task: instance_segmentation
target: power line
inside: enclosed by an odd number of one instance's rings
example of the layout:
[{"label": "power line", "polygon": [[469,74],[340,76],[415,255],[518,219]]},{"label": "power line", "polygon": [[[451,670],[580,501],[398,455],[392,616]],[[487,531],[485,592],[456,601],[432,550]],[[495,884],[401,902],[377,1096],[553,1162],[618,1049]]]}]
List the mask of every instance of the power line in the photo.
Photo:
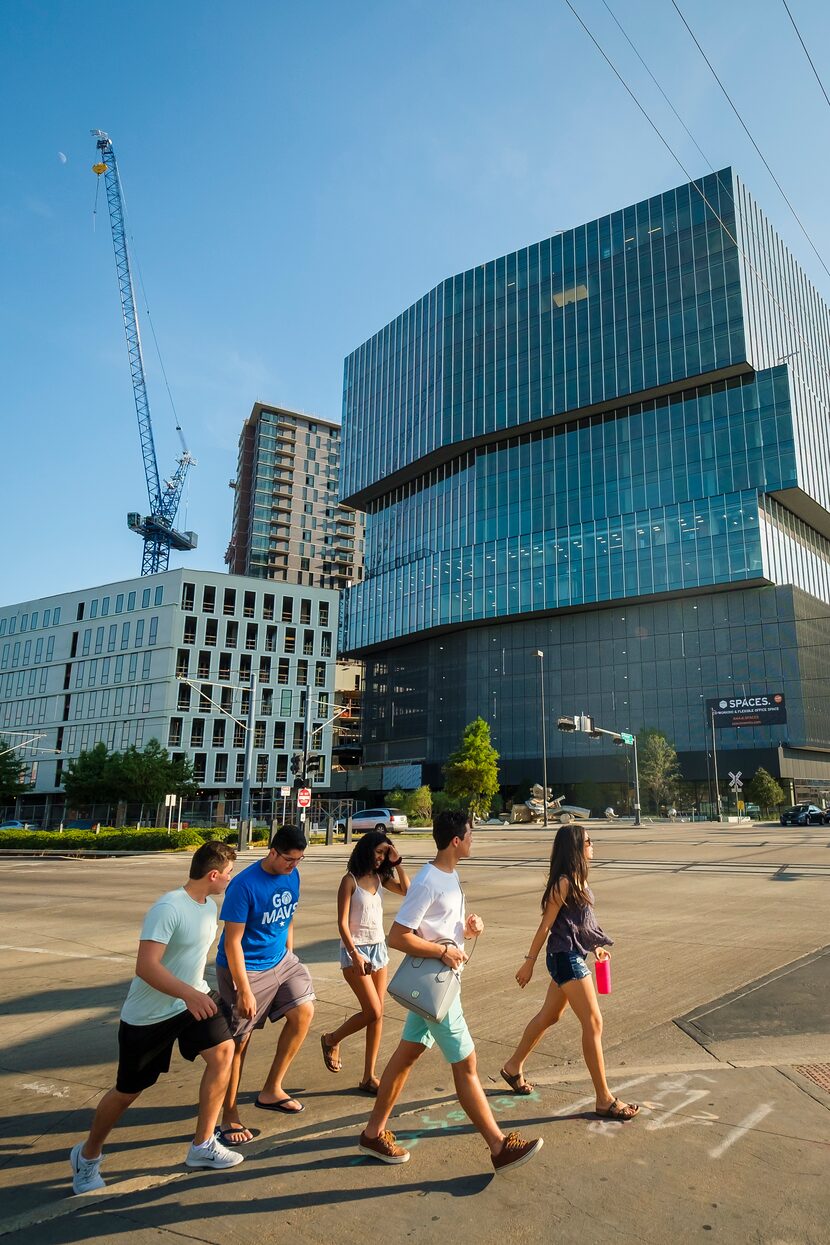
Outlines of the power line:
[{"label": "power line", "polygon": [[830,373],[824,361],[816,352],[811,344],[804,336],[762,274],[747,254],[745,250],[687,168],[683,161],[670,144],[592,32],[588,27],[570,0],[564,0],[567,6],[636,106],[690,183],[693,190],[697,193],[765,291],[806,351],[811,355],[819,370],[830,382]]},{"label": "power line", "polygon": [[825,272],[830,278],[830,272],[815,244],[795,208],[769,164],[720,78],[691,28],[676,0],[670,0],[673,6],[703,58],[756,152],[780,193]]},{"label": "power line", "polygon": [[782,0],[785,9],[800,42],[808,61],[826,101],[830,107],[830,99],[802,36],[786,0]]}]

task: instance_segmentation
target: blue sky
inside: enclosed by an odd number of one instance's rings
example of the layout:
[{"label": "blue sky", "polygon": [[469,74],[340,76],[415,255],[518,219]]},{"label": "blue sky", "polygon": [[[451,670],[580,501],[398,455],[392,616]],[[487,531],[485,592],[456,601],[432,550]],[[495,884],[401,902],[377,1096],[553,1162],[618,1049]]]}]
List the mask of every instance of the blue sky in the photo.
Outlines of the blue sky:
[{"label": "blue sky", "polygon": [[[445,276],[686,180],[561,0],[375,0],[282,2],[15,0],[0,6],[0,380],[4,516],[2,604],[138,574],[142,544],[125,526],[127,509],[144,510],[146,499],[105,202],[101,196],[95,229],[92,126],[108,130],[116,146],[135,244],[169,381],[197,468],[191,472],[185,526],[199,531],[200,547],[184,564],[219,569],[229,534],[238,433],[256,398],[340,419],[343,356]],[[779,0],[683,0],[682,7],[830,268],[828,108]],[[829,300],[829,282],[667,0],[608,0],[716,169],[732,162]],[[598,0],[573,1],[695,176],[708,170]],[[145,322],[144,337],[160,471],[171,471],[178,446],[171,411]],[[817,0],[789,0],[824,83],[830,88],[830,8]]]}]

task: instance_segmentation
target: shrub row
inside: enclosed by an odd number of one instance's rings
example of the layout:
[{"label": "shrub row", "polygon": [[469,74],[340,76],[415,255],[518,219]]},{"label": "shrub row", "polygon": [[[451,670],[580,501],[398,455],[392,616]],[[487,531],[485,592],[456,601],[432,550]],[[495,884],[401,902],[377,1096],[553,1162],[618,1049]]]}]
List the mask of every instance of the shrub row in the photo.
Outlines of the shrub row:
[{"label": "shrub row", "polygon": [[18,849],[66,851],[79,850],[120,851],[165,851],[200,846],[205,840],[197,830],[190,829],[168,833],[164,830],[152,829],[138,831],[126,829],[106,829],[97,834],[89,830],[49,831],[0,830],[0,849]]}]

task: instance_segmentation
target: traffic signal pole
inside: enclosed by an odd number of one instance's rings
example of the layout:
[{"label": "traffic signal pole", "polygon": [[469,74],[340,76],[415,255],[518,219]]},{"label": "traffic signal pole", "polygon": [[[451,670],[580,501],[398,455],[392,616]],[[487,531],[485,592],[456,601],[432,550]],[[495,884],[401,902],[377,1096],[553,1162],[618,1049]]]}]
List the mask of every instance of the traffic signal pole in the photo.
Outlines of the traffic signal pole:
[{"label": "traffic signal pole", "polygon": [[596,726],[592,717],[581,714],[570,717],[563,716],[558,718],[557,726],[560,731],[567,732],[579,732],[588,734],[590,738],[597,739],[603,736],[609,737],[617,745],[633,747],[634,765],[635,800],[634,809],[634,826],[641,826],[641,811],[637,743],[636,736],[631,732],[622,732],[600,728]]}]

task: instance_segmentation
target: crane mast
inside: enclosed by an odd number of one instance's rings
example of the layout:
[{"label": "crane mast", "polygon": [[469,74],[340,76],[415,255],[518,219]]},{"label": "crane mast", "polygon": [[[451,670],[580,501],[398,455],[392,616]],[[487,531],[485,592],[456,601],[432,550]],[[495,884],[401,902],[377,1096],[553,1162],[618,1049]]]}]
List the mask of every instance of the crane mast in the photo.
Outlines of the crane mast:
[{"label": "crane mast", "polygon": [[170,549],[185,551],[196,548],[197,536],[193,531],[179,532],[174,526],[188,471],[194,460],[184,445],[171,478],[162,480],[159,474],[146,381],[139,324],[124,218],[123,198],[115,153],[110,137],[101,130],[92,130],[100,156],[92,171],[104,178],[116,264],[116,268],[149,505],[148,515],[132,512],[127,515],[128,527],[144,539],[141,575],[151,574],[168,569]]}]

